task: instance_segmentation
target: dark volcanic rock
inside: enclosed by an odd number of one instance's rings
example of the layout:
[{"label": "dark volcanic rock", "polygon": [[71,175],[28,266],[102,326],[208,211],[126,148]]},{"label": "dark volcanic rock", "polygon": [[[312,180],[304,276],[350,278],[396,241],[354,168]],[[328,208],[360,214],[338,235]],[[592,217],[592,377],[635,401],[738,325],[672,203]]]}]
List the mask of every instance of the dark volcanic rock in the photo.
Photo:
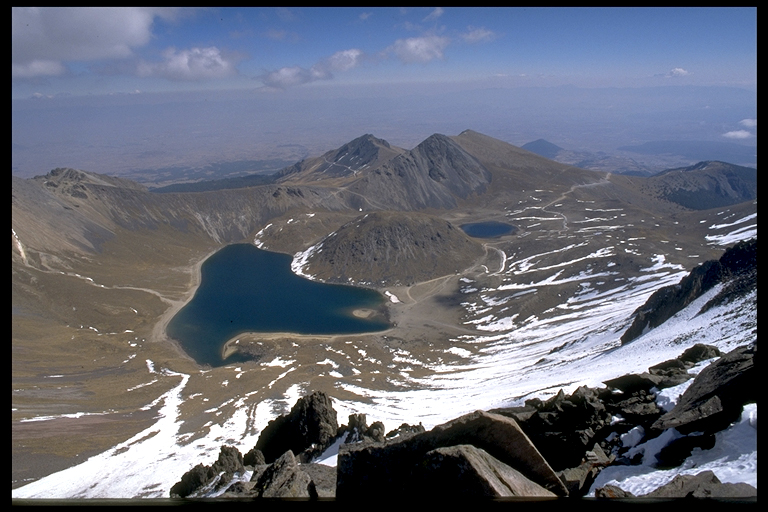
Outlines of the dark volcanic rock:
[{"label": "dark volcanic rock", "polygon": [[460,498],[475,497],[555,497],[556,495],[525,477],[520,472],[496,459],[483,450],[470,445],[460,445],[440,448],[427,452],[416,478],[419,481],[421,496],[448,496]]},{"label": "dark volcanic rock", "polygon": [[245,470],[242,456],[237,448],[229,446],[222,446],[220,452],[218,460],[210,467],[199,464],[183,475],[181,481],[177,483],[171,488],[170,493],[171,497],[187,497],[208,486],[212,487],[221,488],[230,482],[235,474],[243,474]]},{"label": "dark volcanic rock", "polygon": [[591,451],[586,452],[586,456],[582,463],[577,467],[568,469],[558,472],[558,474],[568,490],[570,497],[577,497],[586,495],[595,479],[602,469],[614,460],[614,456],[608,457],[602,449],[596,442]]},{"label": "dark volcanic rock", "polygon": [[727,291],[722,292],[703,307],[702,312],[713,306],[756,287],[757,241],[753,240],[739,243],[727,250],[720,259],[707,261],[696,267],[677,284],[661,288],[652,294],[643,306],[633,313],[634,321],[621,338],[621,343],[627,343],[640,336],[648,330],[657,327],[677,313],[718,283],[727,282],[731,286],[726,286]]},{"label": "dark volcanic rock", "polygon": [[288,450],[272,464],[261,474],[253,487],[253,491],[258,497],[273,498],[316,498],[318,495],[311,477],[305,472],[301,470],[292,452]]},{"label": "dark volcanic rock", "polygon": [[385,437],[384,432],[385,432],[383,423],[378,421],[368,426],[365,414],[353,414],[349,416],[349,425],[341,429],[348,431],[344,443],[351,443],[363,441],[374,441],[379,442],[383,441]]},{"label": "dark volcanic rock", "polygon": [[595,498],[634,498],[635,496],[631,492],[625,491],[618,487],[613,485],[606,485],[606,486],[596,489],[595,494]]},{"label": "dark volcanic rock", "polygon": [[641,496],[645,498],[744,498],[757,496],[757,489],[750,485],[745,483],[730,484],[721,482],[712,471],[704,471],[695,475],[679,475],[665,485],[649,493]]},{"label": "dark volcanic rock", "polygon": [[477,411],[436,427],[432,430],[403,439],[389,440],[383,443],[364,443],[353,445],[342,445],[338,455],[337,497],[343,498],[388,496],[394,494],[405,496],[421,495],[421,480],[417,478],[427,452],[440,448],[459,445],[472,445],[483,450],[496,459],[520,472],[527,478],[560,496],[566,495],[567,491],[553,470],[514,420],[495,414]]},{"label": "dark volcanic rock", "polygon": [[508,409],[498,410],[499,413],[516,419],[521,427],[554,470],[561,470],[578,466],[594,442],[595,437],[599,431],[610,425],[611,415],[600,398],[596,390],[582,386],[567,397],[562,390],[555,396],[545,402],[535,399],[527,401],[525,408]]},{"label": "dark volcanic rock", "polygon": [[289,450],[298,454],[297,458],[302,462],[309,462],[313,456],[320,454],[330,444],[337,433],[338,427],[336,412],[333,408],[331,398],[323,392],[315,392],[310,395],[299,399],[288,415],[282,415],[269,423],[262,432],[255,447],[262,452],[266,461],[270,463]]},{"label": "dark volcanic rock", "polygon": [[261,451],[255,448],[253,448],[244,455],[243,460],[243,464],[251,466],[261,465],[265,465],[266,463],[265,457]]},{"label": "dark volcanic rock", "polygon": [[414,426],[404,423],[397,428],[391,431],[386,434],[386,438],[393,438],[401,436],[409,436],[423,432],[426,432],[424,427],[420,422],[419,425]]},{"label": "dark volcanic rock", "polygon": [[755,367],[756,343],[735,349],[707,367],[698,374],[691,385],[678,401],[673,410],[667,413],[654,423],[653,428],[659,430],[674,428],[683,433],[698,431],[707,432],[717,432],[739,418],[744,404],[757,401],[758,380]]},{"label": "dark volcanic rock", "polygon": [[196,491],[204,486],[214,479],[217,473],[210,467],[202,464],[198,464],[182,476],[181,480],[175,484],[170,491],[170,496],[183,498],[191,495]]},{"label": "dark volcanic rock", "polygon": [[703,263],[691,271],[689,275],[683,278],[679,284],[663,287],[653,293],[644,305],[634,312],[635,319],[630,327],[621,337],[621,343],[627,343],[638,337],[648,330],[659,326],[708,290],[720,282],[724,275],[722,265],[717,261],[711,260]]}]

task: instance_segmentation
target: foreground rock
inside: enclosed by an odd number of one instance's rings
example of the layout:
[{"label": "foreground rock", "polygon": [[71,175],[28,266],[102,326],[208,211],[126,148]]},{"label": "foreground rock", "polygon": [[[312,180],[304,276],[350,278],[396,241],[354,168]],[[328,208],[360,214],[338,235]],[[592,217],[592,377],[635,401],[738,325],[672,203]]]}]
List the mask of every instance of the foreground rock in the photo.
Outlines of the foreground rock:
[{"label": "foreground rock", "polygon": [[306,472],[300,469],[292,452],[287,451],[257,477],[252,494],[257,497],[274,498],[314,498],[318,496],[313,480]]},{"label": "foreground rock", "polygon": [[[440,466],[437,461],[441,456],[445,459],[445,452],[430,453],[434,450],[462,445],[470,445],[486,452],[481,456],[473,450],[464,449],[460,457],[454,452],[454,458],[468,459],[470,452],[475,463],[474,473],[478,473],[478,468],[494,466],[497,462],[511,468],[543,489],[558,496],[567,496],[567,490],[550,466],[514,420],[492,413],[478,411],[436,427],[430,431],[382,443],[363,443],[355,445],[342,445],[338,454],[337,494],[339,498],[368,498],[396,494],[402,496],[427,496],[436,479],[424,469],[430,459],[433,468]],[[518,496],[523,495],[529,487],[520,487],[511,481],[504,484],[508,489],[514,489]],[[470,487],[477,492],[485,492],[493,487],[477,484]],[[463,465],[472,465],[465,461]]]},{"label": "foreground rock", "polygon": [[272,462],[289,450],[294,453],[300,462],[308,462],[313,458],[321,453],[330,445],[337,434],[338,429],[337,414],[333,408],[331,398],[323,392],[315,392],[299,399],[288,415],[282,415],[269,423],[260,436],[255,447],[262,452],[267,463]]},{"label": "foreground rock", "polygon": [[532,481],[510,466],[489,455],[486,451],[471,445],[459,445],[432,450],[426,453],[417,476],[422,496],[485,497],[555,497],[555,494]]},{"label": "foreground rock", "polygon": [[188,497],[214,491],[225,487],[235,477],[245,473],[242,454],[236,448],[229,446],[222,446],[218,459],[212,466],[206,466],[199,464],[183,475],[182,479],[171,488],[170,493],[171,497]]},{"label": "foreground rock", "polygon": [[704,369],[680,398],[673,410],[667,413],[654,423],[653,428],[660,430],[674,428],[683,433],[700,432],[713,433],[721,430],[739,418],[744,404],[757,401],[757,391],[759,387],[755,363],[757,347],[755,343],[748,346],[735,349]]},{"label": "foreground rock", "polygon": [[[660,469],[677,467],[689,457],[694,448],[709,449],[715,445],[715,434],[738,419],[744,404],[757,401],[756,342],[726,354],[700,372],[672,411],[665,414],[656,403],[658,390],[693,377],[686,371],[697,362],[718,356],[716,348],[697,344],[673,360],[666,361],[640,374],[626,375],[606,382],[607,389],[578,388],[569,396],[562,391],[548,400],[529,399],[524,406],[470,413],[425,432],[423,427],[404,424],[384,436],[384,425],[377,421],[368,426],[365,414],[351,414],[348,425],[338,428],[330,397],[319,392],[300,399],[290,413],[270,422],[255,447],[243,458],[235,448],[225,446],[213,466],[196,465],[170,490],[173,497],[218,495],[240,497],[372,499],[392,496],[421,498],[435,496],[492,497],[521,497],[584,496],[600,472],[609,465],[651,464]],[[750,486],[731,488],[711,479],[703,483],[691,483],[684,479],[676,481],[677,491],[685,496],[750,496]],[[649,462],[640,446],[674,428],[654,462]],[[336,468],[310,463],[334,442],[340,442]],[[596,491],[597,497],[632,497],[613,485]],[[295,456],[290,446],[295,446],[300,455]]]}]

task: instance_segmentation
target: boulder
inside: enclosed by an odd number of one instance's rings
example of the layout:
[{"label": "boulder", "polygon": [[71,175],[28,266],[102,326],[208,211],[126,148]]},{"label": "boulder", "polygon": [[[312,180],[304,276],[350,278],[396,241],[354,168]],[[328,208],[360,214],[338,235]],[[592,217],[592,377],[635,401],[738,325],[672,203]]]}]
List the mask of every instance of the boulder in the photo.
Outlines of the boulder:
[{"label": "boulder", "polygon": [[338,432],[338,425],[336,412],[333,408],[331,398],[323,392],[315,392],[299,399],[288,415],[282,415],[269,422],[261,434],[255,447],[263,453],[266,462],[272,462],[289,450],[296,454],[299,462],[307,462],[324,451],[332,442]]},{"label": "boulder", "polygon": [[292,452],[287,451],[265,470],[259,477],[251,491],[258,497],[273,498],[316,498],[318,495],[311,477],[305,471],[301,470]]},{"label": "boulder", "polygon": [[237,448],[229,446],[222,446],[217,461],[210,467],[199,464],[183,475],[181,481],[177,482],[170,490],[171,497],[187,497],[206,489],[219,489],[228,484],[236,474],[243,474],[245,470],[242,456]]},{"label": "boulder", "polygon": [[556,497],[556,495],[525,477],[517,470],[489,455],[485,450],[469,445],[448,446],[426,452],[417,477],[420,486],[419,491],[422,496],[449,496],[457,498],[492,497]]},{"label": "boulder", "polygon": [[170,491],[170,497],[177,497],[184,498],[190,496],[198,490],[202,488],[214,479],[217,474],[210,466],[206,466],[202,464],[198,464],[183,475],[180,481],[173,485]]},{"label": "boulder", "polygon": [[681,433],[686,434],[697,431],[706,432],[716,432],[725,428],[734,421],[738,420],[744,404],[756,402],[758,386],[754,360],[756,356],[756,343],[753,344],[735,349],[708,366],[697,375],[691,385],[680,398],[674,408],[660,418],[653,424],[653,428],[659,430],[675,428]]},{"label": "boulder", "polygon": [[614,485],[606,485],[606,486],[596,489],[595,494],[595,498],[634,498],[635,496],[631,492],[625,491],[619,487]]},{"label": "boulder", "polygon": [[370,498],[395,493],[408,496],[419,495],[421,483],[417,477],[421,466],[427,453],[438,448],[460,445],[470,445],[482,449],[494,458],[518,471],[527,478],[559,496],[567,496],[567,491],[555,473],[533,444],[513,419],[482,411],[478,411],[463,416],[425,432],[402,439],[397,438],[380,443],[366,443],[341,445],[337,461],[337,498]]},{"label": "boulder", "polygon": [[602,469],[613,462],[615,456],[608,457],[602,449],[599,444],[595,443],[592,450],[586,452],[586,457],[579,466],[559,471],[558,475],[567,489],[570,497],[577,497],[586,495],[593,483],[595,479]]},{"label": "boulder", "polygon": [[322,498],[335,497],[336,491],[337,471],[335,467],[328,466],[321,464],[310,463],[298,465],[300,469],[309,475],[313,483],[318,497]]}]

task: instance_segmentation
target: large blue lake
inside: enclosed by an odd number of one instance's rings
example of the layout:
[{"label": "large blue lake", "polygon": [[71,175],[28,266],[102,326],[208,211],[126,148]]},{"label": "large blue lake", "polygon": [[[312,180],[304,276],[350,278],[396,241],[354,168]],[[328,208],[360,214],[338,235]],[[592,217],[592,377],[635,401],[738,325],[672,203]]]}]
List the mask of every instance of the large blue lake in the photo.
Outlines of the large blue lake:
[{"label": "large blue lake", "polygon": [[178,341],[184,350],[200,364],[215,366],[247,360],[247,356],[236,353],[222,360],[222,347],[227,340],[244,332],[287,332],[299,334],[348,334],[380,331],[391,327],[385,314],[376,314],[366,319],[353,315],[354,309],[384,310],[385,297],[373,290],[349,286],[322,284],[298,276],[290,270],[291,256],[262,250],[250,244],[235,244],[224,247],[206,260],[201,267],[201,283],[192,300],[178,312],[168,324],[167,334]]}]

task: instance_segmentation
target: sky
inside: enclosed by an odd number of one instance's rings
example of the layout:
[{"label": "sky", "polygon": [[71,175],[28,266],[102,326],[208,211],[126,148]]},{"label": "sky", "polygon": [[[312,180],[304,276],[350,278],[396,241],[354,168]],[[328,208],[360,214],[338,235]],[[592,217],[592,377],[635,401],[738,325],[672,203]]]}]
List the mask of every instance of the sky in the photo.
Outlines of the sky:
[{"label": "sky", "polygon": [[12,98],[62,94],[80,95],[185,90],[198,88],[239,89],[301,87],[315,82],[356,83],[387,83],[505,78],[520,84],[598,86],[658,85],[671,83],[756,87],[756,8],[354,8],[12,8]]},{"label": "sky", "polygon": [[[31,175],[61,165],[115,173],[134,168],[271,157],[277,144],[299,144],[301,156],[315,156],[368,132],[408,150],[433,133],[457,134],[467,127],[518,145],[543,137],[567,149],[605,150],[656,139],[721,140],[756,145],[756,8],[125,8],[12,8],[13,173]],[[677,94],[647,92],[675,86]],[[124,149],[142,146],[141,154]],[[188,106],[172,112],[174,103]]]}]

